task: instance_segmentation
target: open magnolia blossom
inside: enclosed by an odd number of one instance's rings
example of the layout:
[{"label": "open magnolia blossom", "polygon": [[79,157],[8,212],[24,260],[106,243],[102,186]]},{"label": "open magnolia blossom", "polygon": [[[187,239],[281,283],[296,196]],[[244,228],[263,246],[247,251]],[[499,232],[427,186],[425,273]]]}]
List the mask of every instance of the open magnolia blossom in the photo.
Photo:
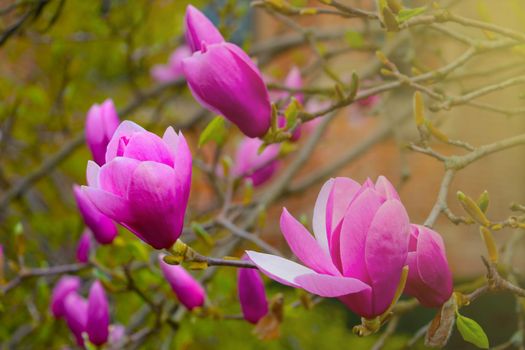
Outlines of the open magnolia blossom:
[{"label": "open magnolia blossom", "polygon": [[105,164],[100,168],[95,162],[88,162],[87,171],[88,186],[81,186],[84,192],[98,210],[130,230],[141,239],[156,249],[170,248],[181,234],[191,185],[192,163],[191,153],[182,133],[176,133],[172,127],[167,128],[162,138],[129,121],[123,121],[115,132],[107,148]]},{"label": "open magnolia blossom", "polygon": [[303,225],[284,208],[281,217],[280,226],[284,236],[293,253],[304,265],[277,256],[250,251],[246,253],[264,274],[280,283],[305,290],[323,297],[337,297],[353,311],[365,318],[373,318],[383,314],[393,302],[407,258],[410,229],[408,216],[394,188],[388,180],[381,176],[375,184],[368,179],[362,186],[348,178],[337,178],[328,180],[322,188],[315,205],[313,219],[314,238]]}]

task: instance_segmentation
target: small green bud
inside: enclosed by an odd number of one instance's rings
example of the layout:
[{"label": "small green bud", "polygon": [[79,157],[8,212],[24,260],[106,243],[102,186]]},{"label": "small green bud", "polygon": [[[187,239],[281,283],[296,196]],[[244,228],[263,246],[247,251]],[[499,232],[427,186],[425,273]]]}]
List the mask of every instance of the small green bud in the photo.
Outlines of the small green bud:
[{"label": "small green bud", "polygon": [[465,211],[476,221],[482,225],[486,227],[490,226],[490,222],[474,200],[463,193],[464,192],[459,191],[457,193],[457,197]]},{"label": "small green bud", "polygon": [[352,101],[354,100],[359,88],[359,78],[355,71],[353,73],[352,71],[352,76],[350,88],[350,92],[348,96],[348,99]]},{"label": "small green bud", "polygon": [[486,213],[489,203],[489,196],[488,191],[485,190],[479,197],[477,201],[478,207],[485,213]]}]

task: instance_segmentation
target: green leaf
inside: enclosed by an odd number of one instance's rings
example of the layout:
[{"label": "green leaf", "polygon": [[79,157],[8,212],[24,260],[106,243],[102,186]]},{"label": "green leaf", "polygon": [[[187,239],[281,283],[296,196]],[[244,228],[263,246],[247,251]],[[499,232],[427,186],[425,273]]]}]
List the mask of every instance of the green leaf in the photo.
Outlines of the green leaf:
[{"label": "green leaf", "polygon": [[299,111],[299,105],[298,101],[294,98],[292,98],[292,100],[288,106],[287,107],[284,113],[286,120],[286,128],[288,129],[292,127],[296,124]]},{"label": "green leaf", "polygon": [[206,127],[200,135],[199,138],[198,145],[199,149],[201,147],[210,141],[214,141],[218,144],[222,144],[225,139],[227,134],[224,119],[222,116],[216,116]]},{"label": "green leaf", "polygon": [[427,7],[419,7],[410,9],[406,8],[399,11],[398,15],[396,17],[398,22],[401,23],[406,21],[411,18],[419,15],[425,11]]},{"label": "green leaf", "polygon": [[361,33],[356,31],[346,31],[344,35],[345,39],[350,47],[355,48],[359,48],[363,47],[365,41]]},{"label": "green leaf", "polygon": [[350,91],[347,98],[353,101],[356,96],[359,89],[359,77],[355,71],[353,71],[352,74],[350,87]]},{"label": "green leaf", "polygon": [[474,320],[458,314],[456,321],[456,325],[464,340],[471,343],[480,348],[487,349],[489,348],[489,341],[487,336],[481,326]]}]

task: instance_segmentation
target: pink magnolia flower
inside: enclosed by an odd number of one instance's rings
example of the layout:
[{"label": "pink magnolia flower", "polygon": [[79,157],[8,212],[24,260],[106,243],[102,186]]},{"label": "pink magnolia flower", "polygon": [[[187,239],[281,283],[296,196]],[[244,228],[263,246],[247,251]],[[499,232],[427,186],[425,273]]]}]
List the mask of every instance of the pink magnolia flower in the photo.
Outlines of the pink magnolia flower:
[{"label": "pink magnolia flower", "polygon": [[89,337],[90,342],[95,345],[99,346],[107,342],[109,333],[109,309],[108,302],[105,291],[102,285],[99,281],[95,281],[91,286],[89,293],[86,320],[86,331]]},{"label": "pink magnolia flower", "polygon": [[66,298],[69,294],[77,291],[80,287],[80,278],[73,276],[66,275],[62,276],[53,289],[51,299],[51,310],[54,317],[58,319],[63,317],[65,313],[64,306],[64,302]]},{"label": "pink magnolia flower", "polygon": [[264,142],[258,139],[244,138],[238,145],[237,151],[232,172],[235,177],[243,177],[252,181],[253,186],[260,186],[270,179],[277,170],[279,165],[278,154],[279,156],[279,146],[276,144],[269,145],[261,154],[258,154],[259,148]]},{"label": "pink magnolia flower", "polygon": [[84,192],[91,201],[103,214],[120,223],[142,240],[156,249],[170,248],[181,234],[191,185],[192,161],[191,153],[182,133],[177,134],[171,126],[165,131],[163,139],[130,121],[124,121],[119,126],[108,145],[106,156],[106,163],[101,168],[93,162],[88,162],[87,172],[88,186],[81,186]]},{"label": "pink magnolia flower", "polygon": [[75,292],[73,292],[68,294],[64,302],[64,314],[66,322],[69,328],[73,334],[75,338],[78,345],[83,348],[84,346],[84,341],[82,335],[82,333],[86,331],[87,314],[88,302],[82,297]]},{"label": "pink magnolia flower", "polygon": [[[268,313],[268,303],[265,292],[264,283],[257,269],[245,268],[238,269],[237,277],[238,295],[243,315],[248,322],[255,324]],[[244,260],[249,260],[245,255]]]},{"label": "pink magnolia flower", "polygon": [[100,212],[81,189],[79,185],[74,185],[73,188],[74,196],[81,215],[85,223],[90,229],[98,243],[103,244],[108,244],[112,243],[118,232],[116,226],[110,218]]},{"label": "pink magnolia flower", "polygon": [[202,43],[213,44],[224,42],[224,39],[218,30],[206,16],[192,5],[187,5],[184,22],[185,28],[185,36],[186,42],[192,52],[199,51],[202,49]]},{"label": "pink magnolia flower", "polygon": [[159,82],[170,82],[183,77],[182,66],[181,64],[183,59],[191,55],[191,52],[187,45],[182,45],[173,51],[169,59],[169,63],[165,65],[159,64],[152,67],[151,74],[154,79]]},{"label": "pink magnolia flower", "polygon": [[180,303],[182,303],[187,309],[191,310],[204,304],[205,296],[205,291],[201,284],[190,275],[183,267],[176,265],[170,265],[163,261],[164,254],[159,254],[159,262],[163,275],[170,285],[173,291],[176,295]]},{"label": "pink magnolia flower", "polygon": [[232,122],[246,135],[253,138],[264,136],[270,126],[271,116],[271,104],[266,86],[258,69],[247,54],[239,47],[230,43],[208,44],[203,42],[201,50],[196,52],[190,57],[183,60],[182,66],[189,87],[195,99],[202,105],[215,113],[222,115]]},{"label": "pink magnolia flower", "polygon": [[86,121],[86,140],[89,148],[93,156],[94,161],[99,165],[103,165],[105,162],[105,158],[106,148],[114,132],[117,128],[119,124],[119,119],[114,105],[112,99],[106,99],[101,105],[95,104],[88,110]]},{"label": "pink magnolia flower", "polygon": [[87,228],[82,234],[77,245],[76,256],[78,262],[82,263],[86,263],[90,260],[89,259],[91,244],[91,234],[90,232]]},{"label": "pink magnolia flower", "polygon": [[409,271],[405,291],[406,294],[416,297],[422,305],[429,307],[440,307],[451,297],[453,290],[453,286],[452,275],[446,257],[444,242],[440,235],[436,232],[424,226],[416,225],[411,225],[411,231],[408,256],[406,262],[409,267]]},{"label": "pink magnolia flower", "polygon": [[353,311],[365,318],[371,318],[383,314],[391,304],[398,286],[407,255],[409,234],[409,221],[406,211],[393,187],[387,179],[381,176],[375,184],[368,179],[362,186],[348,178],[338,178],[327,181],[322,188],[314,208],[313,223],[314,239],[306,228],[284,209],[281,216],[280,227],[292,251],[305,266],[277,256],[250,251],[247,252],[250,258],[264,274],[280,283],[305,290],[323,297],[337,297]]}]

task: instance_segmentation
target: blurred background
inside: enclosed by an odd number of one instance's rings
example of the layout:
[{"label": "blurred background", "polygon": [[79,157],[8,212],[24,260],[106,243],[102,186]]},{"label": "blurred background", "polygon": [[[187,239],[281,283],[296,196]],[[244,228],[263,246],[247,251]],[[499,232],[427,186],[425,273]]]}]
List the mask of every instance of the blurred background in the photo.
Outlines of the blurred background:
[{"label": "blurred background", "polygon": [[[170,53],[183,42],[183,15],[189,0],[108,0],[94,1],[52,0],[48,1],[0,1],[0,241],[9,260],[17,260],[19,235],[23,236],[24,260],[29,267],[73,263],[76,243],[84,227],[70,191],[74,183],[85,184],[85,165],[91,155],[78,135],[83,133],[86,112],[91,105],[112,97],[123,119],[131,119],[159,134],[169,125],[183,129],[196,157],[210,163],[215,146],[195,147],[199,134],[213,115],[203,112],[182,83],[159,89],[150,72],[154,65],[167,63]],[[360,320],[335,300],[324,300],[312,310],[286,307],[280,339],[261,342],[252,332],[252,326],[239,320],[205,318],[190,314],[177,332],[165,327],[143,348],[218,349],[322,349],[342,346],[359,349],[372,347],[377,337],[357,338],[350,330]],[[354,70],[363,78],[362,84],[372,86],[382,81],[374,51],[393,42],[402,41],[388,56],[403,69],[435,69],[462,55],[467,46],[435,31],[415,29],[386,35],[379,27],[358,19],[319,15],[291,18],[298,24],[323,38],[317,45],[318,52],[345,52],[328,59],[331,69],[347,82]],[[315,199],[324,179],[303,186],[307,179],[377,133],[384,120],[411,114],[412,90],[402,88],[381,95],[379,102],[371,106],[351,106],[338,112],[311,159],[292,182],[290,192],[269,209],[260,237],[283,251],[288,251],[278,226],[278,217],[284,205],[297,217],[304,216],[310,222]],[[282,81],[293,66],[300,67],[306,86],[330,88],[334,82],[316,66],[316,54],[293,28],[260,9],[250,7],[250,1],[190,1],[205,12],[219,27],[224,36],[254,55],[268,81]],[[394,126],[393,131],[376,137],[365,152],[327,176],[348,176],[360,182],[383,174],[396,184],[413,223],[423,223],[434,205],[444,171],[442,164],[430,157],[407,150],[405,146],[418,138],[416,126],[410,121]],[[61,349],[72,344],[66,324],[52,320],[48,310],[49,296],[55,278],[32,279],[0,299],[0,338],[3,348],[32,348]],[[520,147],[490,156],[458,173],[450,188],[448,202],[452,212],[464,215],[454,196],[458,189],[475,198],[486,189],[490,194],[489,218],[503,221],[509,214],[510,202],[525,203],[525,151]],[[463,140],[477,146],[525,132],[524,113],[511,116],[465,105],[429,115],[449,138]],[[525,51],[518,48],[483,55],[473,59],[439,87],[449,94],[461,94],[524,72]],[[454,224],[442,215],[434,227],[443,235],[454,276],[458,284],[486,273],[479,257],[484,250],[476,227]],[[521,1],[459,0],[437,2],[458,14],[495,23],[524,32],[525,28],[525,3]],[[513,297],[487,298],[464,310],[482,325],[494,345],[511,337],[516,320]],[[233,269],[223,268],[208,286],[210,300],[224,314],[239,314]],[[148,250],[123,229],[118,244],[97,249],[97,259],[111,268],[132,257],[147,260]],[[419,308],[402,319],[399,329],[386,348],[401,349],[417,330],[435,316],[433,310]],[[112,319],[127,325],[143,304],[135,294],[111,293]],[[214,195],[205,175],[195,170],[190,201],[190,213],[202,212]],[[518,86],[483,96],[478,102],[504,107],[525,107],[522,87]],[[136,277],[144,290],[169,292],[158,276],[142,272]],[[298,292],[267,280],[269,295],[283,291],[288,302],[299,298]],[[482,32],[450,24],[448,29],[473,38],[486,39]],[[345,0],[347,4],[373,11],[373,0]],[[58,166],[45,168],[50,156],[67,149]],[[455,334],[448,349],[471,348]],[[431,147],[447,155],[459,150],[435,142]],[[233,130],[226,150],[232,156],[239,133]],[[507,229],[497,232],[497,241],[506,242],[514,231]],[[431,6],[429,1],[404,1],[406,7]],[[295,6],[320,5],[318,1],[292,0]],[[517,271],[524,267],[523,253],[516,256]],[[293,154],[285,158],[285,167],[293,158]],[[256,190],[255,197],[265,189]]]}]

